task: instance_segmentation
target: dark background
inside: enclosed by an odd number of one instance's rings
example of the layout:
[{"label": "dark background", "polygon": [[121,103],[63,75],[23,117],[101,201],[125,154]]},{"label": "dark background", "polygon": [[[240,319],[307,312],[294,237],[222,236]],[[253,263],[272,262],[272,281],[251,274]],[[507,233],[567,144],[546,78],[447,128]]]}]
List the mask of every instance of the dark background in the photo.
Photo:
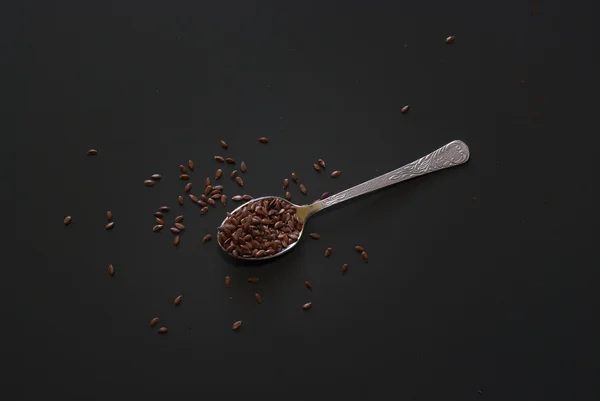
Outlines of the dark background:
[{"label": "dark background", "polygon": [[[593,148],[590,143],[597,131],[597,72],[591,2],[529,1],[239,1],[25,1],[4,12],[11,57],[3,62],[14,95],[5,110],[14,126],[4,132],[16,138],[16,261],[5,261],[3,286],[10,327],[4,331],[6,400],[39,400],[56,395],[65,400],[233,399],[238,397],[285,400],[597,400],[599,274],[591,250],[598,227],[592,194]],[[466,141],[472,153],[468,164],[407,182],[319,213],[308,224],[308,231],[322,234],[319,242],[306,237],[293,252],[267,265],[236,267],[213,243],[200,243],[225,217],[221,206],[201,217],[196,205],[175,203],[185,183],[178,180],[178,165],[193,159],[197,166],[191,181],[197,194],[218,166],[212,159],[216,153],[248,163],[243,192],[227,177],[223,182],[226,194],[282,195],[281,182],[294,170],[309,190],[306,198],[292,185],[293,199],[301,204],[357,184],[423,156],[454,139]],[[172,206],[166,222],[183,213],[187,229],[177,249],[168,230],[153,234],[153,212],[162,204]],[[170,332],[162,337],[146,325],[156,315]],[[357,243],[367,248],[371,259],[366,265],[352,249]],[[318,157],[327,160],[327,173],[317,174],[311,166]],[[141,183],[154,172],[164,177],[153,189]],[[115,230],[104,230],[106,210],[114,212]],[[244,320],[238,333],[230,330],[234,320]],[[176,309],[171,301],[182,293],[184,302]],[[245,282],[252,274],[261,277],[257,285]],[[222,283],[227,274],[234,280],[229,290]],[[227,152],[218,147],[220,138],[230,143]],[[107,275],[109,262],[117,268],[114,278]],[[260,135],[271,138],[268,146],[257,143]],[[339,272],[343,262],[351,265],[345,277]],[[66,214],[74,217],[70,227],[61,223]],[[336,180],[327,175],[336,168],[343,172]],[[329,245],[335,250],[328,260],[322,254]],[[448,35],[457,36],[454,45],[444,44]],[[261,293],[264,303],[255,303],[253,292]],[[85,156],[89,148],[99,149],[96,157]],[[313,282],[312,293],[303,286],[304,280]],[[312,310],[300,310],[310,300]]]}]

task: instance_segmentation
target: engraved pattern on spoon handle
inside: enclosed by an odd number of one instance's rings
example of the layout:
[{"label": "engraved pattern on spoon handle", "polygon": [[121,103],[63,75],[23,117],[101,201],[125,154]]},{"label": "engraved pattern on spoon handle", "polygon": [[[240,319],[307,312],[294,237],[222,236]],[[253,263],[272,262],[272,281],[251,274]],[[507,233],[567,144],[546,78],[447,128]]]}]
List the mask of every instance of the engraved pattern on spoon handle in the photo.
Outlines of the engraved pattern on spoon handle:
[{"label": "engraved pattern on spoon handle", "polygon": [[338,193],[318,202],[321,204],[319,210],[370,192],[416,177],[465,163],[469,158],[470,154],[468,146],[463,142],[458,139],[447,144],[427,155],[404,166],[358,185]]}]

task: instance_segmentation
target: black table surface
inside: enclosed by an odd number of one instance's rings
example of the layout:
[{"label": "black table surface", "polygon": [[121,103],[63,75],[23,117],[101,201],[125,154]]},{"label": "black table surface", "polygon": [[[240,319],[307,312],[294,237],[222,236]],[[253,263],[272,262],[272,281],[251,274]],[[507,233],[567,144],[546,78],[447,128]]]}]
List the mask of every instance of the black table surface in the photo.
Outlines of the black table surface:
[{"label": "black table surface", "polygon": [[[225,1],[186,1],[29,1],[8,15],[14,63],[4,64],[16,94],[7,109],[17,124],[7,131],[17,142],[14,196],[17,259],[4,261],[2,286],[11,327],[3,329],[8,400],[41,400],[51,396],[66,400],[239,399],[243,396],[282,400],[595,400],[599,274],[591,250],[598,224],[592,192],[595,115],[597,72],[591,6],[557,1]],[[307,224],[307,231],[320,233],[320,240],[305,238],[290,253],[267,264],[237,265],[212,242],[202,243],[203,235],[215,232],[233,201],[202,214],[187,198],[181,207],[176,198],[184,193],[178,165],[194,160],[193,193],[202,192],[205,178],[223,167],[225,194],[284,195],[281,181],[295,171],[309,192],[305,197],[294,182],[289,187],[295,203],[310,203],[326,191],[332,194],[404,165],[457,138],[467,143],[472,155],[468,163],[393,186],[318,213]],[[186,216],[180,246],[174,247],[168,228],[177,214]],[[154,213],[161,204],[170,206],[163,232],[153,233]],[[243,159],[248,167],[242,190],[228,176]],[[235,167],[214,162],[215,154],[236,159]],[[164,176],[153,188],[142,183],[155,172]],[[320,157],[328,163],[324,172],[314,172],[312,165]],[[104,229],[108,209],[114,214],[114,230]],[[353,249],[356,244],[368,249],[368,264]],[[158,327],[147,327],[154,316],[161,318]],[[155,333],[159,326],[169,327],[166,336]],[[238,332],[231,329],[236,320],[244,321]],[[180,294],[184,301],[176,308],[172,301]],[[113,278],[106,272],[110,263],[116,268]],[[74,218],[69,226],[62,225],[67,214]],[[326,247],[334,248],[330,258],[323,257]],[[85,155],[90,147],[98,150],[97,156]]]}]

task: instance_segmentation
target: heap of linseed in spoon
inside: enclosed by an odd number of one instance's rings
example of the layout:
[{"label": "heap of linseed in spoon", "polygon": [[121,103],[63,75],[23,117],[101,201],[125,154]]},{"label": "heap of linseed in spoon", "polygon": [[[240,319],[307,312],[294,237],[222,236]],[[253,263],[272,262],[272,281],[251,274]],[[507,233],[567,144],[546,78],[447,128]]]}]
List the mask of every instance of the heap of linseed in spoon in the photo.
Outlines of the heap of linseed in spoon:
[{"label": "heap of linseed in spoon", "polygon": [[218,241],[228,253],[237,258],[257,258],[277,254],[298,240],[303,226],[302,218],[297,215],[295,206],[289,202],[279,198],[267,198],[254,201],[249,203],[228,216],[223,225],[219,227]]}]

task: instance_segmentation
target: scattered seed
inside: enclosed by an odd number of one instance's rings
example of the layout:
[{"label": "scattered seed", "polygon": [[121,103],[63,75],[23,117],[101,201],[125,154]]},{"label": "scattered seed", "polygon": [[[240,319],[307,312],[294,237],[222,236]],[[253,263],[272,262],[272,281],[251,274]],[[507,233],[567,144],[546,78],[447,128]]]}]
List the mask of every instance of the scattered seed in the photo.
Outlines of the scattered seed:
[{"label": "scattered seed", "polygon": [[325,257],[329,257],[332,253],[332,248],[327,248],[325,252]]},{"label": "scattered seed", "polygon": [[235,160],[231,158],[226,158],[225,160],[227,164],[235,164]]},{"label": "scattered seed", "polygon": [[240,320],[241,321],[237,321],[233,324],[232,328],[234,331],[239,329],[242,325],[242,321]]},{"label": "scattered seed", "polygon": [[248,201],[253,199],[252,196],[246,194],[242,196],[242,199],[246,201]]},{"label": "scattered seed", "polygon": [[107,211],[106,213],[106,217],[109,222],[111,222],[113,219],[113,215],[111,211]]},{"label": "scattered seed", "polygon": [[195,169],[195,165],[193,161],[192,160],[188,160],[188,166],[191,171],[193,171]]},{"label": "scattered seed", "polygon": [[70,216],[66,216],[64,219],[64,225],[69,225],[72,221],[72,217]]},{"label": "scattered seed", "polygon": [[309,281],[305,281],[305,283],[304,283],[306,287],[310,290],[312,290],[312,285]]},{"label": "scattered seed", "polygon": [[236,178],[237,170],[233,170],[231,173],[230,177],[231,179],[235,179]]},{"label": "scattered seed", "polygon": [[403,108],[402,106],[401,113],[406,113],[408,112],[410,107],[409,105],[405,105]]},{"label": "scattered seed", "polygon": [[178,202],[181,206],[182,205],[184,204],[184,200],[182,196],[178,196]]},{"label": "scattered seed", "polygon": [[180,164],[179,168],[182,174],[187,174],[187,170],[185,166],[181,165]]},{"label": "scattered seed", "polygon": [[265,144],[269,142],[269,139],[266,137],[261,137],[260,139],[259,137],[259,142],[263,143]]},{"label": "scattered seed", "polygon": [[166,334],[168,331],[167,327],[162,327],[157,330],[158,335],[159,334]]},{"label": "scattered seed", "polygon": [[180,180],[189,180],[190,176],[187,174],[181,174],[179,177]]},{"label": "scattered seed", "polygon": [[164,216],[162,212],[155,212],[154,215],[156,217],[163,218]]},{"label": "scattered seed", "polygon": [[186,193],[189,193],[190,192],[192,187],[192,183],[187,183],[184,190],[185,190]]},{"label": "scattered seed", "polygon": [[329,198],[329,192],[325,192],[321,195],[320,199],[322,200],[327,198],[328,196]]},{"label": "scattered seed", "polygon": [[259,295],[261,294],[255,293],[255,298],[258,303],[262,303],[262,297]]},{"label": "scattered seed", "polygon": [[286,192],[285,197],[288,201],[291,201],[292,200],[292,196],[291,196],[290,192]]},{"label": "scattered seed", "polygon": [[283,182],[283,189],[287,189],[289,185],[289,181],[286,177]]},{"label": "scattered seed", "polygon": [[316,171],[320,171],[321,169],[321,168],[318,164],[314,163],[313,162],[313,167]]},{"label": "scattered seed", "polygon": [[206,205],[204,208],[203,206],[200,210],[200,214],[202,215],[204,214],[208,211],[208,207]]},{"label": "scattered seed", "polygon": [[153,327],[159,322],[159,318],[158,317],[154,317],[149,323],[149,327]]},{"label": "scattered seed", "polygon": [[231,198],[234,201],[241,201],[243,199],[241,195],[236,195]]},{"label": "scattered seed", "polygon": [[300,184],[300,191],[303,192],[301,193],[305,195],[307,194],[307,190],[305,186],[302,184]]},{"label": "scattered seed", "polygon": [[173,243],[176,247],[180,242],[180,236],[178,235],[176,235],[173,241]]},{"label": "scattered seed", "polygon": [[104,226],[106,227],[104,228],[108,229],[112,229],[114,226],[114,222],[110,222]]},{"label": "scattered seed", "polygon": [[164,223],[163,219],[156,217],[158,218],[155,218],[157,224],[160,225],[164,225]]},{"label": "scattered seed", "polygon": [[214,156],[215,161],[217,161],[219,163],[224,163],[225,161],[225,159],[223,157],[219,156]]},{"label": "scattered seed", "polygon": [[175,223],[175,227],[180,230],[182,231],[185,230],[185,226],[183,224],[179,223]]},{"label": "scattered seed", "polygon": [[368,262],[368,255],[364,250],[361,254],[361,258],[366,262]]},{"label": "scattered seed", "polygon": [[259,281],[259,278],[257,277],[250,277],[249,279],[248,277],[248,282],[251,283],[255,283]]},{"label": "scattered seed", "polygon": [[212,206],[215,207],[216,203],[215,203],[214,199],[210,198],[208,200],[207,198],[207,203]]},{"label": "scattered seed", "polygon": [[155,185],[155,181],[151,180],[145,180],[144,183],[145,186],[153,186]]},{"label": "scattered seed", "polygon": [[173,305],[177,305],[176,306],[180,304],[182,300],[182,295],[180,295],[175,298],[173,303],[175,304]]},{"label": "scattered seed", "polygon": [[221,178],[222,174],[223,173],[221,169],[217,169],[215,175],[215,179],[218,180]]},{"label": "scattered seed", "polygon": [[108,269],[108,273],[110,276],[114,276],[115,270],[113,265],[111,264],[109,264]]},{"label": "scattered seed", "polygon": [[243,187],[244,184],[242,178],[240,177],[236,177],[236,181],[239,186]]},{"label": "scattered seed", "polygon": [[320,235],[317,233],[311,233],[309,234],[311,238],[316,239],[320,239]]},{"label": "scattered seed", "polygon": [[222,141],[221,139],[220,144],[223,149],[228,149],[228,144],[223,140]]},{"label": "scattered seed", "polygon": [[227,201],[227,196],[223,194],[222,196],[221,194],[220,200],[223,206],[225,206]]},{"label": "scattered seed", "polygon": [[97,155],[98,151],[95,149],[90,149],[87,151],[87,155],[91,156],[93,155]]},{"label": "scattered seed", "polygon": [[226,276],[225,279],[225,285],[228,289],[229,288],[231,283],[231,280],[230,276]]},{"label": "scattered seed", "polygon": [[170,207],[166,206],[161,206],[159,209],[159,211],[164,212],[168,212],[170,211]]},{"label": "scattered seed", "polygon": [[346,273],[348,269],[349,264],[348,266],[348,264],[343,264],[341,269],[342,273]]},{"label": "scattered seed", "polygon": [[326,168],[326,164],[324,160],[320,159],[317,160],[319,161],[317,161],[320,167],[325,168]]},{"label": "scattered seed", "polygon": [[154,174],[150,177],[154,180],[160,180],[162,177],[162,175],[160,174]]},{"label": "scattered seed", "polygon": [[362,247],[360,246],[355,246],[355,251],[359,253],[361,253],[365,251],[366,250]]},{"label": "scattered seed", "polygon": [[161,230],[163,230],[161,229],[165,226],[163,225],[155,225],[153,228],[153,232],[157,232]]},{"label": "scattered seed", "polygon": [[242,161],[240,165],[240,170],[244,173],[246,173],[247,169],[246,165],[244,161]]},{"label": "scattered seed", "polygon": [[207,203],[201,200],[200,199],[197,203],[197,205],[202,206],[200,207],[204,207],[208,205]]},{"label": "scattered seed", "polygon": [[446,38],[445,42],[448,44],[452,44],[455,40],[455,36],[450,36]]},{"label": "scattered seed", "polygon": [[331,173],[331,177],[335,178],[339,176],[341,173],[341,171],[337,170]]},{"label": "scattered seed", "polygon": [[303,310],[307,310],[311,308],[312,304],[312,302],[307,302],[309,303],[305,303],[302,307]]},{"label": "scattered seed", "polygon": [[298,182],[298,178],[296,173],[292,173],[291,176],[292,180],[297,183]]},{"label": "scattered seed", "polygon": [[209,185],[205,187],[204,195],[205,193],[205,195],[209,195],[209,194],[213,189],[212,185]]},{"label": "scattered seed", "polygon": [[205,243],[211,240],[212,239],[212,235],[210,234],[206,234],[208,235],[205,235],[203,239],[203,243]]},{"label": "scattered seed", "polygon": [[175,234],[178,234],[182,231],[180,230],[179,229],[175,227],[172,227],[171,226],[170,231]]},{"label": "scattered seed", "polygon": [[184,220],[184,216],[182,215],[180,215],[176,217],[175,220],[176,223],[180,223]]},{"label": "scattered seed", "polygon": [[197,196],[193,194],[189,194],[190,201],[191,199],[192,201],[192,202],[196,203],[198,202],[198,198]]}]

